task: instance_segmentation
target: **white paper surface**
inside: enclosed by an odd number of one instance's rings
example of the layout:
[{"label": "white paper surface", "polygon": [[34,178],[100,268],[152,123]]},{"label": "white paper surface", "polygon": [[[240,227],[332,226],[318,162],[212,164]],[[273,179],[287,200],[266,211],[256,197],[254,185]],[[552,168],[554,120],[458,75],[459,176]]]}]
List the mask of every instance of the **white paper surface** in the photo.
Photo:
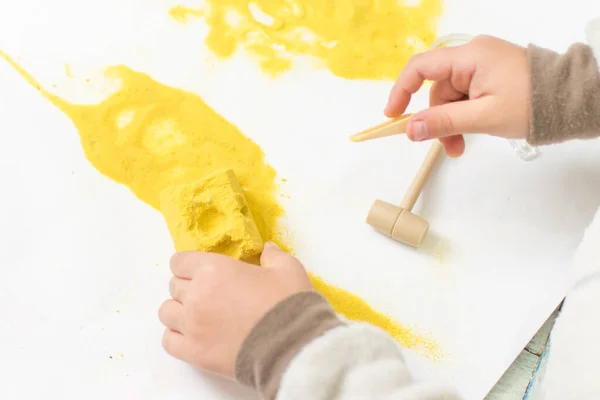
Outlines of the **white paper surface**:
[{"label": "white paper surface", "polygon": [[[269,161],[289,183],[282,189],[292,197],[286,204],[287,217],[295,235],[299,257],[310,270],[366,299],[376,308],[431,335],[448,356],[436,364],[407,352],[418,378],[449,380],[469,399],[482,399],[564,295],[564,276],[585,227],[600,202],[600,142],[594,141],[543,149],[543,157],[529,164],[519,160],[505,141],[486,137],[469,138],[465,155],[457,160],[443,160],[414,211],[431,222],[431,233],[424,247],[417,252],[381,237],[363,222],[374,198],[398,203],[426,152],[428,144],[414,144],[401,137],[360,144],[349,143],[347,135],[379,121],[391,83],[347,81],[301,67],[272,82],[250,62],[238,57],[213,71],[202,55],[202,27],[179,28],[166,17],[166,1],[0,1],[0,49],[10,53],[44,85],[63,75],[65,61],[78,73],[120,63],[148,73],[163,83],[193,91],[262,147]],[[162,329],[155,313],[168,294],[168,259],[173,249],[161,214],[135,198],[128,189],[99,174],[83,156],[77,133],[69,119],[43,98],[4,62],[0,62],[0,179],[4,186],[0,198],[0,312],[4,323],[0,335],[0,397],[6,399],[37,398],[52,393],[67,399],[215,399],[254,398],[252,392],[201,374],[167,356],[159,345]],[[574,41],[583,40],[584,21],[600,13],[600,3],[584,0],[553,4],[542,1],[485,2],[449,0],[439,33],[495,34],[524,45],[529,41],[561,51]],[[426,93],[421,93],[410,106],[414,111],[426,105]],[[441,249],[446,253],[442,265],[434,254]]]}]

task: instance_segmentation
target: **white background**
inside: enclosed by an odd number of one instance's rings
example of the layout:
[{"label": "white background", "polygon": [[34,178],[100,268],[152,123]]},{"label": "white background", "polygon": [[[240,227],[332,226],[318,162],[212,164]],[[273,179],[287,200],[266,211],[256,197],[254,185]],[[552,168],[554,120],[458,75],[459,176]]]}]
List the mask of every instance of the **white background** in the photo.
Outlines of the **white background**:
[{"label": "white background", "polygon": [[[262,147],[269,161],[289,183],[282,189],[292,197],[286,204],[288,222],[294,232],[298,254],[310,270],[368,300],[375,308],[434,337],[448,357],[437,365],[408,354],[418,377],[449,380],[469,399],[482,399],[564,295],[569,260],[600,200],[600,144],[596,141],[543,149],[543,157],[528,164],[518,159],[504,140],[483,137],[469,138],[466,155],[457,160],[443,160],[414,211],[431,222],[431,233],[420,251],[410,250],[373,232],[363,221],[374,198],[398,203],[428,148],[400,137],[353,145],[346,136],[380,121],[391,83],[348,82],[324,72],[300,68],[272,82],[241,56],[213,69],[200,40],[206,29],[200,24],[181,27],[167,19],[168,1],[0,0],[0,49],[12,55],[45,86],[65,79],[64,62],[70,63],[74,74],[82,80],[104,66],[124,63],[170,85],[194,91]],[[0,61],[0,274],[0,355],[0,397],[7,399],[36,398],[55,393],[63,398],[182,399],[254,398],[251,392],[206,376],[167,356],[160,346],[162,327],[156,317],[157,308],[167,296],[168,260],[173,248],[161,214],[135,198],[126,188],[99,174],[84,158],[77,133],[69,119],[43,98],[5,63]],[[439,35],[456,32],[493,34],[524,45],[531,42],[563,52],[573,41],[583,41],[585,21],[600,14],[600,2],[579,0],[566,2],[448,0]],[[426,106],[423,94],[411,104],[411,111]],[[446,253],[440,265],[435,252]]]}]

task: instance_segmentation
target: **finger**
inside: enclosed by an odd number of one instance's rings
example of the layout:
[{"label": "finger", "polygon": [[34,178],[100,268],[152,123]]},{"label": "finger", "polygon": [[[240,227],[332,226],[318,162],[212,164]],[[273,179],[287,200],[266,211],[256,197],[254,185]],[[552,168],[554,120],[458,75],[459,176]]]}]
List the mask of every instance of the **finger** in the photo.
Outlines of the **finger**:
[{"label": "finger", "polygon": [[465,100],[467,97],[464,93],[456,88],[452,85],[451,80],[447,79],[442,81],[436,82],[432,85],[429,94],[429,106],[435,106],[447,103],[461,100]]},{"label": "finger", "polygon": [[271,242],[267,242],[264,246],[260,261],[261,266],[269,268],[276,268],[285,265],[289,263],[299,263],[299,261],[292,256],[280,249],[276,244]]},{"label": "finger", "polygon": [[190,251],[191,252],[180,252],[176,253],[171,257],[170,262],[170,268],[173,275],[182,279],[190,279],[193,277],[196,266],[196,258],[198,253]]},{"label": "finger", "polygon": [[182,332],[184,325],[183,307],[181,303],[171,299],[164,302],[161,306],[159,310],[159,320],[168,328],[177,332]]},{"label": "finger", "polygon": [[445,152],[449,157],[454,158],[460,157],[464,153],[465,147],[465,141],[463,135],[454,135],[456,136],[451,136],[443,138],[440,138],[440,142],[444,145]]},{"label": "finger", "polygon": [[218,264],[228,259],[228,257],[219,254],[211,253],[188,251],[190,252],[180,252],[173,255],[170,261],[170,268],[174,276],[183,279],[192,279],[195,274],[200,267],[207,264]]},{"label": "finger", "polygon": [[[442,80],[434,83],[430,90],[430,106],[435,106],[445,104],[451,102],[463,100],[467,97],[464,93],[453,86],[451,80]],[[446,153],[449,157],[456,158],[462,155],[465,149],[464,135],[455,135],[441,138],[440,141],[443,145]]]},{"label": "finger", "polygon": [[189,353],[186,348],[184,335],[180,333],[167,328],[163,334],[162,343],[163,347],[168,354],[178,359],[185,361]]},{"label": "finger", "polygon": [[448,80],[451,78],[454,58],[457,51],[458,47],[445,48],[435,49],[412,57],[406,66],[401,72],[390,93],[388,101],[385,110],[385,115],[391,118],[396,117],[404,113],[410,101],[412,94],[416,93],[420,88],[425,80],[438,81]]},{"label": "finger", "polygon": [[285,284],[292,287],[296,290],[311,290],[313,287],[307,272],[302,264],[298,259],[280,249],[276,244],[269,242],[265,244],[261,257],[261,266],[268,268],[274,273],[284,275],[284,280]]},{"label": "finger", "polygon": [[186,279],[176,278],[178,277],[172,277],[169,283],[169,290],[171,297],[181,303],[182,303],[184,298],[185,298],[189,288],[191,281]]},{"label": "finger", "polygon": [[490,100],[486,98],[481,99],[452,102],[445,104],[432,107],[417,113],[409,122],[407,128],[407,135],[411,140],[416,141],[453,136],[465,133],[488,133],[492,122],[486,114],[490,107]]}]

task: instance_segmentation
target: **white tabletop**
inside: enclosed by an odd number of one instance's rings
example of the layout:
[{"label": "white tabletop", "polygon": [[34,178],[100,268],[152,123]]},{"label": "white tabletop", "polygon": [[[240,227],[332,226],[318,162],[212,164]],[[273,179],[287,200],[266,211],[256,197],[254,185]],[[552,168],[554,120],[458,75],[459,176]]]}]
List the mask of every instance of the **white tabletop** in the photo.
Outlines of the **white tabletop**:
[{"label": "white tabletop", "polygon": [[[64,63],[69,62],[78,74],[121,63],[145,72],[161,82],[195,92],[262,147],[270,164],[289,182],[283,189],[292,197],[286,204],[287,222],[293,231],[297,253],[308,269],[368,300],[374,307],[435,338],[447,357],[437,362],[406,352],[417,377],[448,380],[469,399],[482,399],[561,300],[571,256],[600,200],[600,141],[591,141],[544,149],[542,157],[528,164],[518,159],[504,140],[484,137],[469,137],[466,154],[458,160],[443,160],[414,210],[431,222],[431,233],[422,249],[415,251],[383,238],[363,222],[373,199],[398,202],[428,147],[398,137],[356,145],[347,140],[348,134],[380,121],[390,82],[371,83],[341,80],[325,72],[300,68],[274,81],[264,76],[251,61],[238,57],[213,68],[200,51],[202,28],[181,29],[166,18],[167,3],[109,0],[92,5],[74,0],[0,2],[0,48],[15,58],[45,86],[64,76]],[[6,328],[0,334],[1,367],[5,384],[0,387],[1,398],[31,398],[58,392],[65,398],[181,399],[253,397],[250,392],[200,374],[167,356],[160,346],[161,327],[155,312],[167,294],[169,272],[166,263],[173,249],[161,214],[135,198],[129,190],[97,172],[83,156],[77,133],[70,120],[29,86],[11,67],[0,61],[0,130],[3,140],[0,175],[4,188],[0,203],[1,266],[0,305]],[[494,34],[525,45],[529,41],[559,50],[582,38],[585,20],[600,13],[600,2],[579,0],[569,2],[448,0],[439,34],[457,32]],[[421,93],[410,106],[412,111],[426,106],[426,93]],[[436,253],[443,249],[443,263]]]}]

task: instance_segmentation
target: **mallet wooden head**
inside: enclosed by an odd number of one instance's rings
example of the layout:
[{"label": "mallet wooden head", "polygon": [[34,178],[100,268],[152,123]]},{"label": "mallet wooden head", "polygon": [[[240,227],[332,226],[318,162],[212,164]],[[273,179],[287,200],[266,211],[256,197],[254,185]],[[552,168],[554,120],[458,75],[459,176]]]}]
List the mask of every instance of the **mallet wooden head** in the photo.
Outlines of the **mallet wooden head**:
[{"label": "mallet wooden head", "polygon": [[376,200],[372,206],[367,217],[367,223],[383,234],[397,241],[413,247],[419,247],[427,233],[429,228],[429,223],[422,218],[408,210],[380,200]]},{"label": "mallet wooden head", "polygon": [[428,153],[399,206],[394,205],[380,200],[375,201],[370,210],[367,219],[367,223],[383,234],[399,242],[415,247],[419,247],[427,233],[429,228],[429,223],[424,219],[413,213],[412,210],[441,151],[443,147],[440,142],[436,140],[433,143]]}]

